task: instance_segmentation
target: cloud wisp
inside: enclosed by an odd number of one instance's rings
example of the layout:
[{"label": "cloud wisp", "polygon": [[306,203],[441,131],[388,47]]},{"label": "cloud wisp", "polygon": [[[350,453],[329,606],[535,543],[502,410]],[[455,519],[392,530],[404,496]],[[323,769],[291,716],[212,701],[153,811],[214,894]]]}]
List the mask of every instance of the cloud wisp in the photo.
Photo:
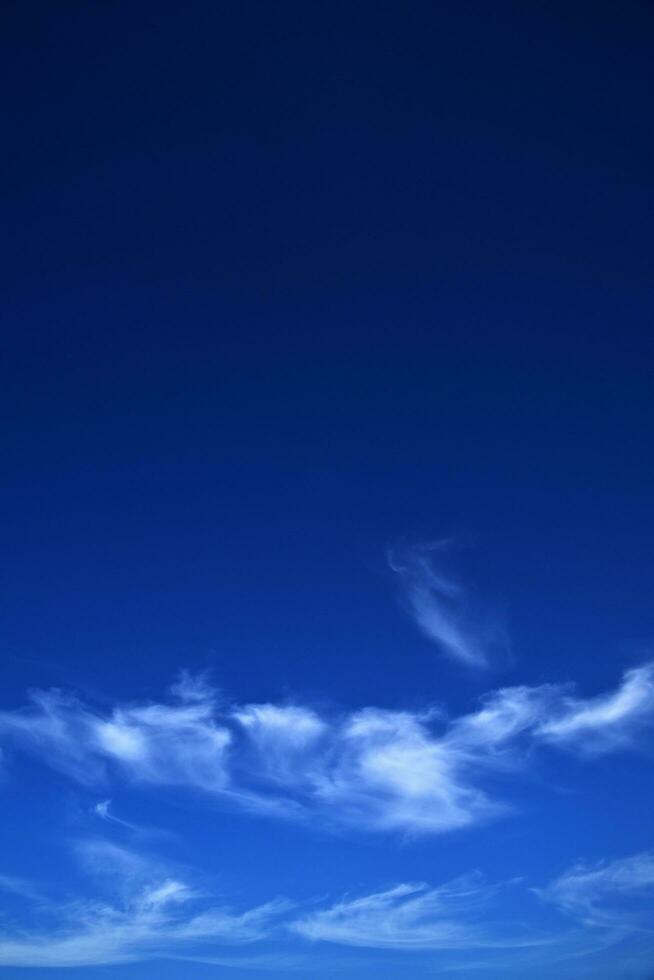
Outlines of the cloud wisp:
[{"label": "cloud wisp", "polygon": [[[348,896],[332,905],[295,919],[288,928],[310,941],[399,952],[439,952],[457,957],[444,962],[445,972],[492,971],[492,975],[531,975],[532,968],[539,977],[555,973],[563,977],[619,975],[616,964],[631,960],[631,966],[650,962],[654,949],[654,854],[646,852],[615,860],[601,862],[593,866],[578,864],[544,887],[528,889],[523,879],[492,885],[477,871],[438,886],[405,883],[374,893],[353,898]],[[544,910],[550,904],[566,918],[557,924]],[[529,903],[529,892],[540,900],[540,904]]]},{"label": "cloud wisp", "polygon": [[[194,873],[108,841],[94,838],[77,840],[73,850],[86,882],[92,880],[96,897],[60,902],[34,897],[42,924],[34,928],[20,928],[12,934],[0,930],[0,966],[69,968],[117,964],[166,958],[241,967],[277,967],[283,961],[293,970],[301,963],[293,949],[302,953],[306,941],[401,952],[479,949],[521,949],[552,941],[521,925],[503,921],[494,906],[505,886],[490,886],[477,871],[436,887],[403,883],[382,891],[299,914],[297,904],[278,898],[242,912],[216,903],[204,887],[196,887]],[[253,945],[268,942],[267,952],[250,952]],[[271,941],[292,946],[286,951],[269,947]],[[237,951],[245,946],[245,956]]]},{"label": "cloud wisp", "polygon": [[[94,881],[94,896],[64,902],[47,899],[23,881],[18,893],[36,906],[37,925],[0,929],[0,967],[76,968],[170,959],[234,967],[294,971],[302,968],[316,943],[402,954],[438,953],[462,956],[456,968],[497,969],[499,955],[511,956],[503,961],[508,974],[532,964],[557,964],[560,975],[569,976],[560,965],[590,956],[613,945],[628,949],[624,942],[651,941],[654,886],[654,855],[645,853],[593,866],[577,865],[543,888],[529,890],[522,879],[491,885],[476,871],[436,886],[407,882],[305,911],[281,897],[242,911],[216,901],[212,893],[196,885],[194,871],[171,866],[162,861],[101,839],[78,840],[73,850],[87,886]],[[540,915],[547,904],[554,906],[572,925],[556,925]]]},{"label": "cloud wisp", "polygon": [[[468,826],[501,814],[508,807],[486,789],[489,774],[517,773],[534,749],[571,752],[583,756],[629,748],[635,736],[654,721],[654,662],[628,671],[616,691],[586,700],[573,696],[568,686],[504,687],[486,696],[475,711],[447,720],[437,711],[411,712],[368,707],[343,716],[325,716],[306,706],[283,704],[224,705],[205,681],[196,683],[190,678],[175,686],[169,702],[119,705],[108,711],[98,710],[60,692],[37,692],[25,708],[0,713],[0,737],[8,746],[28,751],[81,784],[105,790],[112,785],[164,786],[199,791],[223,805],[273,817],[306,820],[326,826],[348,826],[365,830],[407,833],[438,833]],[[115,821],[106,800],[95,809],[99,818]]]},{"label": "cloud wisp", "polygon": [[294,922],[291,928],[305,938],[350,946],[411,951],[428,950],[451,950],[524,948],[552,942],[551,937],[532,935],[528,929],[495,921],[491,914],[491,920],[480,924],[481,915],[487,914],[498,891],[497,886],[489,886],[479,873],[472,873],[435,888],[422,883],[404,883],[384,891],[353,899],[347,899]]},{"label": "cloud wisp", "polygon": [[267,937],[281,916],[288,913],[292,904],[278,899],[242,912],[221,906],[208,905],[205,897],[186,882],[169,874],[167,868],[129,850],[104,841],[85,841],[78,846],[80,860],[96,877],[110,879],[112,900],[82,900],[66,903],[51,903],[46,912],[48,925],[40,929],[22,929],[15,936],[0,933],[0,966],[65,968],[117,964],[172,955],[192,954],[207,944],[220,947],[248,946]]},{"label": "cloud wisp", "polygon": [[651,663],[625,672],[622,685],[615,691],[586,701],[569,696],[564,698],[549,718],[542,722],[538,730],[540,737],[561,745],[570,744],[589,754],[612,750],[621,745],[627,747],[636,733],[651,722],[654,711],[654,670]]},{"label": "cloud wisp", "polygon": [[653,918],[645,910],[654,908],[654,852],[649,851],[608,862],[601,862],[594,865],[579,864],[571,868],[544,888],[534,890],[539,897],[567,913],[586,925],[617,930],[625,929],[629,931],[644,927],[643,918]]},{"label": "cloud wisp", "polygon": [[397,577],[406,610],[420,631],[449,658],[469,668],[488,668],[498,659],[504,659],[508,651],[507,635],[500,618],[482,605],[459,581],[438,567],[437,559],[453,549],[453,542],[448,539],[426,544],[396,547],[388,553],[388,564]]},{"label": "cloud wisp", "polygon": [[92,811],[100,820],[120,826],[129,830],[138,831],[139,828],[127,821],[115,815],[112,809],[112,802],[109,798],[99,802],[93,806]]}]

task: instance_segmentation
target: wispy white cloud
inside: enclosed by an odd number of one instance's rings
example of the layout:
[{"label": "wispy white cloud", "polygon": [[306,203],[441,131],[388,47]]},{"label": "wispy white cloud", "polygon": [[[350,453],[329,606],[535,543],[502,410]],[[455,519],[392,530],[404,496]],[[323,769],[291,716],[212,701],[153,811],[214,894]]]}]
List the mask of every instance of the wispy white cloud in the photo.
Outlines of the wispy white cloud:
[{"label": "wispy white cloud", "polygon": [[[87,867],[112,880],[113,901],[99,900],[52,904],[47,919],[56,921],[41,930],[22,930],[14,936],[0,933],[0,966],[27,967],[75,967],[116,964],[160,957],[191,955],[208,945],[212,948],[250,945],[267,937],[277,920],[291,908],[290,903],[278,900],[241,912],[219,906],[207,905],[207,899],[186,882],[168,875],[166,868],[130,851],[105,842],[94,841],[81,844],[79,849]],[[204,907],[197,908],[201,898]]]},{"label": "wispy white cloud", "polygon": [[562,699],[548,718],[544,719],[538,730],[538,735],[553,742],[573,745],[583,751],[596,752],[611,750],[622,744],[627,745],[634,734],[654,719],[654,663],[649,663],[625,673],[622,684],[617,690],[585,701],[569,696]]},{"label": "wispy white cloud", "polygon": [[23,709],[0,712],[0,735],[43,758],[55,768],[83,784],[92,784],[102,777],[104,770],[103,758],[93,751],[92,746],[97,715],[88,711],[79,700],[58,690],[30,692],[30,705]]},{"label": "wispy white cloud", "polygon": [[171,694],[181,702],[214,703],[218,701],[218,692],[210,683],[207,671],[194,673],[182,668],[177,678],[170,688]]},{"label": "wispy white cloud", "polygon": [[[290,930],[312,941],[401,952],[438,951],[452,956],[438,959],[438,972],[470,973],[478,971],[495,976],[561,976],[568,980],[582,976],[625,976],[644,977],[643,964],[651,963],[654,952],[654,854],[647,852],[590,866],[577,865],[543,888],[528,889],[523,879],[490,886],[477,871],[436,887],[407,883],[355,898],[349,896],[332,905],[300,917],[289,924]],[[565,915],[559,922],[529,902],[529,891]]]},{"label": "wispy white cloud", "polygon": [[189,784],[210,791],[217,791],[225,785],[227,778],[224,762],[227,748],[231,739],[229,730],[213,721],[213,703],[207,699],[171,705],[155,704],[117,708],[109,719],[97,719],[91,729],[97,752],[124,769],[126,773],[139,781],[171,785]]},{"label": "wispy white cloud", "polygon": [[245,969],[278,973],[283,976],[301,971],[306,975],[308,964],[306,955],[289,954],[273,951],[260,954],[231,956],[223,955],[188,955],[180,956],[170,955],[168,959],[181,959],[188,964],[192,963],[211,966],[217,966],[241,970]]},{"label": "wispy white cloud", "polygon": [[36,888],[28,881],[22,877],[18,876],[0,873],[0,891],[1,891],[33,901],[40,900],[40,896]]},{"label": "wispy white cloud", "polygon": [[[581,976],[582,960],[618,944],[622,956],[639,953],[639,941],[645,936],[651,953],[654,856],[648,852],[592,866],[577,865],[543,888],[529,890],[522,879],[491,885],[476,871],[436,886],[420,883],[404,883],[302,912],[295,904],[280,898],[241,911],[217,902],[191,869],[181,868],[101,839],[79,840],[74,848],[87,884],[94,881],[94,897],[65,902],[47,901],[22,879],[15,893],[34,901],[40,925],[0,930],[0,967],[86,967],[170,958],[223,966],[288,971],[301,970],[316,942],[379,950],[389,953],[438,953],[461,957],[450,961],[451,970],[494,970],[493,975],[528,975],[532,966],[544,977],[548,965],[563,977]],[[530,891],[574,921],[571,927],[543,921],[536,898],[529,902]],[[13,888],[15,879],[0,877],[0,884]],[[268,945],[253,953],[251,948],[264,941]],[[636,945],[625,945],[631,935]]]},{"label": "wispy white cloud", "polygon": [[309,709],[292,705],[252,704],[234,710],[233,716],[243,734],[249,751],[242,760],[243,765],[273,783],[292,786],[295,782],[303,782],[311,765],[311,760],[328,730],[328,725]]},{"label": "wispy white cloud", "polygon": [[479,948],[519,948],[551,942],[549,937],[532,935],[523,927],[519,932],[516,924],[512,927],[492,919],[480,925],[481,916],[488,915],[488,907],[498,888],[487,885],[479,873],[473,873],[432,889],[425,884],[400,884],[388,890],[353,899],[347,899],[295,922],[290,928],[309,939],[352,946],[399,950],[447,950]]},{"label": "wispy white cloud", "polygon": [[112,818],[109,811],[111,800],[107,799],[99,802],[95,805],[93,809],[97,816],[104,820],[108,820]]},{"label": "wispy white cloud", "polygon": [[130,830],[139,830],[136,826],[115,815],[111,808],[113,802],[109,799],[104,799],[93,806],[92,812],[103,821],[115,824]]},{"label": "wispy white cloud", "polygon": [[93,712],[73,697],[56,690],[32,692],[31,706],[23,710],[0,713],[0,733],[12,737],[26,748],[47,759],[52,765],[82,783],[93,784],[107,776],[110,767],[121,770],[125,776],[140,782],[170,785],[187,785],[215,791],[225,785],[224,757],[231,738],[229,731],[215,722],[212,699],[174,703],[119,706],[106,716]]},{"label": "wispy white cloud", "polygon": [[[654,719],[654,663],[627,672],[618,690],[586,700],[573,696],[569,687],[554,685],[502,688],[485,696],[476,710],[449,720],[437,711],[398,711],[369,707],[344,716],[328,716],[301,705],[249,704],[241,706],[222,704],[208,684],[186,677],[168,702],[125,705],[101,712],[59,692],[36,693],[29,707],[0,713],[0,738],[29,751],[81,783],[106,787],[118,781],[136,784],[184,787],[202,791],[224,805],[265,815],[374,830],[393,830],[405,833],[437,833],[463,827],[500,814],[507,806],[487,792],[489,773],[518,772],[532,749],[539,747],[589,754],[589,750],[616,750],[629,747],[633,736]],[[107,800],[95,807],[98,817],[116,822]]]},{"label": "wispy white cloud", "polygon": [[396,546],[388,555],[389,566],[396,575],[401,587],[401,592],[407,611],[423,634],[437,645],[443,653],[460,663],[473,668],[487,667],[499,656],[504,658],[509,650],[506,631],[499,617],[483,607],[479,600],[460,582],[438,567],[438,560],[455,547],[451,540],[441,540],[425,544]]},{"label": "wispy white cloud", "polygon": [[[176,867],[103,839],[79,840],[74,849],[86,880],[94,882],[97,897],[69,902],[38,902],[43,927],[0,934],[0,966],[73,968],[170,958],[232,967],[285,970],[300,969],[310,948],[302,943],[294,949],[282,947],[290,939],[399,951],[418,951],[525,948],[551,941],[523,924],[503,922],[494,907],[499,895],[507,886],[489,886],[477,871],[434,888],[424,884],[405,884],[299,915],[295,904],[280,898],[241,912],[215,904],[205,887],[196,887],[192,870]],[[245,948],[275,939],[278,947],[266,946],[266,952],[238,954],[233,947]]]},{"label": "wispy white cloud", "polygon": [[651,930],[654,905],[654,852],[644,852],[610,862],[601,862],[594,865],[579,864],[571,868],[544,888],[535,890],[539,897],[578,919],[586,925],[612,929],[640,929],[644,915]]},{"label": "wispy white cloud", "polygon": [[314,765],[310,773],[314,806],[324,809],[341,821],[374,829],[419,832],[439,832],[461,827],[496,814],[501,808],[476,786],[466,760],[455,750],[451,750],[445,739],[434,734],[429,725],[429,716],[369,708],[351,715],[337,732],[336,753],[326,764]]}]

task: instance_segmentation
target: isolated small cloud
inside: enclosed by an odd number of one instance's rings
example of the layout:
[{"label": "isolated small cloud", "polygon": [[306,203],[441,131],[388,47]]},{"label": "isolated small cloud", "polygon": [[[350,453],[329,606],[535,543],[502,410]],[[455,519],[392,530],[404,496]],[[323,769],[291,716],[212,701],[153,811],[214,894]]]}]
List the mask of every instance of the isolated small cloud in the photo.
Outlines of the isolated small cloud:
[{"label": "isolated small cloud", "polygon": [[217,693],[210,683],[208,673],[204,672],[193,673],[187,670],[181,670],[176,681],[170,687],[171,695],[183,702],[190,702],[205,703],[216,699]]},{"label": "isolated small cloud", "polygon": [[110,808],[111,800],[107,799],[100,802],[93,807],[95,814],[105,821],[111,819]]},{"label": "isolated small cloud", "polygon": [[450,539],[410,546],[398,544],[388,555],[389,566],[397,577],[406,609],[420,631],[446,655],[465,666],[476,668],[489,667],[498,657],[504,659],[508,651],[506,631],[500,618],[482,605],[479,600],[462,584],[440,567],[446,554],[455,550],[455,544]]},{"label": "isolated small cloud", "polygon": [[117,825],[130,830],[137,830],[136,826],[125,820],[117,816],[112,809],[112,801],[109,799],[104,799],[93,806],[92,812],[103,821]]}]

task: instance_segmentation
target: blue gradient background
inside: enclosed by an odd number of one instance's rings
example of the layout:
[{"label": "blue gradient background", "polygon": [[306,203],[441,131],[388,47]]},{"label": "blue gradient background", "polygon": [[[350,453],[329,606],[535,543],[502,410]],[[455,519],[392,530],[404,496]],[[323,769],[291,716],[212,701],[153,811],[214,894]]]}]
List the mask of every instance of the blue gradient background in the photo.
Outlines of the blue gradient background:
[{"label": "blue gradient background", "polygon": [[[3,121],[2,533],[0,636],[3,670],[2,708],[18,707],[31,687],[60,687],[105,702],[159,698],[180,667],[206,671],[236,701],[302,699],[343,709],[420,707],[434,700],[458,715],[492,686],[574,681],[585,697],[616,687],[623,670],[646,658],[654,630],[652,598],[652,222],[651,51],[654,9],[649,3],[223,3],[51,4],[26,0],[4,8],[0,60],[8,102]],[[112,793],[124,819],[175,831],[168,854],[213,873],[236,901],[254,905],[280,893],[299,901],[374,891],[395,881],[443,881],[477,867],[492,881],[520,876],[541,884],[578,859],[607,859],[652,847],[650,764],[639,755],[615,755],[590,766],[565,757],[515,786],[516,816],[462,832],[406,842],[346,833],[335,838],[216,809],[200,799],[182,802],[173,791]],[[463,577],[505,609],[513,660],[497,675],[468,673],[441,657],[402,614],[384,556],[397,538],[425,539],[453,534],[471,541]],[[70,857],[57,843],[78,832],[93,799],[35,761],[9,759],[0,816],[7,873],[57,880],[72,875]],[[399,959],[326,945],[306,976],[377,975],[392,978],[434,975],[429,956]],[[86,977],[214,977],[222,968],[169,961],[51,972]],[[3,969],[0,976],[42,976],[44,971]]]}]

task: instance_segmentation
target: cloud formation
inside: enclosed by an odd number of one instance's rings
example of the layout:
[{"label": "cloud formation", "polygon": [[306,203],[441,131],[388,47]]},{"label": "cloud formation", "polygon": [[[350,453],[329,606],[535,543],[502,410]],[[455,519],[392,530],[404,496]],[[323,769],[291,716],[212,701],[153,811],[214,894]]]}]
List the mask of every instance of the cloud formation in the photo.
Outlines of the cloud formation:
[{"label": "cloud formation", "polygon": [[136,826],[115,815],[112,809],[112,802],[109,798],[99,802],[93,806],[92,811],[97,817],[106,822],[112,823],[130,830],[138,830]]},{"label": "cloud formation", "polygon": [[[185,677],[168,702],[117,706],[107,712],[98,711],[58,691],[36,693],[27,707],[0,713],[0,736],[6,743],[30,752],[81,784],[103,787],[118,783],[180,787],[200,791],[225,805],[267,815],[370,830],[436,834],[498,816],[507,806],[487,791],[488,775],[519,771],[530,752],[539,747],[585,755],[629,748],[635,735],[654,720],[654,663],[628,671],[616,691],[586,700],[573,696],[568,686],[507,687],[488,694],[475,711],[446,721],[437,711],[414,712],[368,707],[344,716],[321,716],[313,708],[286,704],[222,705],[208,684]],[[96,811],[105,820],[112,816],[107,802]]]},{"label": "cloud formation", "polygon": [[578,864],[567,871],[544,888],[535,890],[539,897],[578,919],[586,925],[607,928],[613,930],[638,928],[644,914],[651,920],[651,910],[654,906],[654,852],[643,852],[622,859],[590,865]]},{"label": "cloud formation", "polygon": [[426,544],[394,547],[388,555],[389,566],[397,577],[406,609],[418,628],[429,640],[433,641],[446,656],[468,667],[477,668],[488,667],[498,656],[505,657],[508,649],[506,632],[499,618],[484,607],[461,583],[438,567],[435,557],[452,550],[454,543],[448,539]]},{"label": "cloud formation", "polygon": [[[435,951],[470,954],[449,962],[453,971],[490,970],[493,975],[531,975],[531,968],[540,976],[556,974],[565,977],[623,975],[616,963],[633,956],[632,968],[649,960],[654,952],[654,853],[645,852],[620,859],[573,867],[545,887],[528,889],[523,879],[490,886],[479,872],[473,872],[433,888],[424,883],[403,883],[383,891],[341,901],[294,920],[288,928],[311,941],[402,952]],[[545,904],[552,905],[567,917],[558,924],[543,914]],[[541,900],[541,907],[529,904],[529,891]],[[606,953],[611,946],[620,952],[607,957]],[[597,954],[602,954],[603,961],[598,970]],[[591,966],[580,966],[586,957]]]},{"label": "cloud formation", "polygon": [[622,685],[615,691],[586,701],[566,696],[555,709],[551,716],[542,722],[538,730],[539,736],[555,743],[571,744],[588,753],[610,751],[621,744],[627,746],[635,734],[651,722],[654,711],[654,670],[651,663],[625,672]]},{"label": "cloud formation", "polygon": [[400,950],[466,950],[472,948],[521,948],[550,942],[549,938],[529,936],[523,927],[521,935],[503,923],[491,922],[479,925],[480,913],[487,910],[498,889],[487,885],[480,874],[474,872],[433,889],[423,883],[398,885],[385,891],[350,900],[345,900],[293,923],[291,928],[305,938],[352,946]]},{"label": "cloud formation", "polygon": [[[637,942],[651,935],[654,855],[645,853],[591,866],[577,865],[541,889],[529,889],[522,879],[491,885],[476,871],[436,886],[420,883],[399,883],[385,889],[304,911],[281,897],[241,911],[218,901],[194,873],[103,839],[81,839],[73,846],[87,896],[92,881],[94,896],[63,901],[47,899],[27,882],[0,875],[0,885],[33,904],[38,922],[30,927],[0,928],[0,967],[88,967],[169,958],[224,966],[291,971],[302,967],[316,942],[399,954],[424,952],[457,955],[456,969],[487,969],[524,976],[532,965],[556,967],[558,975],[569,977],[565,961],[579,965],[580,959],[615,945],[624,951],[627,938]],[[557,925],[540,913],[549,903],[574,923]]]},{"label": "cloud formation", "polygon": [[221,906],[207,906],[206,899],[197,907],[203,897],[187,883],[169,875],[166,868],[126,849],[103,841],[86,841],[79,845],[79,857],[96,875],[110,878],[115,900],[85,900],[68,903],[53,903],[46,910],[48,920],[55,919],[55,924],[42,929],[22,930],[15,936],[0,933],[0,966],[27,967],[74,967],[117,964],[194,951],[206,943],[219,946],[247,946],[268,936],[275,921],[290,910],[290,903],[278,899],[240,913]]}]

